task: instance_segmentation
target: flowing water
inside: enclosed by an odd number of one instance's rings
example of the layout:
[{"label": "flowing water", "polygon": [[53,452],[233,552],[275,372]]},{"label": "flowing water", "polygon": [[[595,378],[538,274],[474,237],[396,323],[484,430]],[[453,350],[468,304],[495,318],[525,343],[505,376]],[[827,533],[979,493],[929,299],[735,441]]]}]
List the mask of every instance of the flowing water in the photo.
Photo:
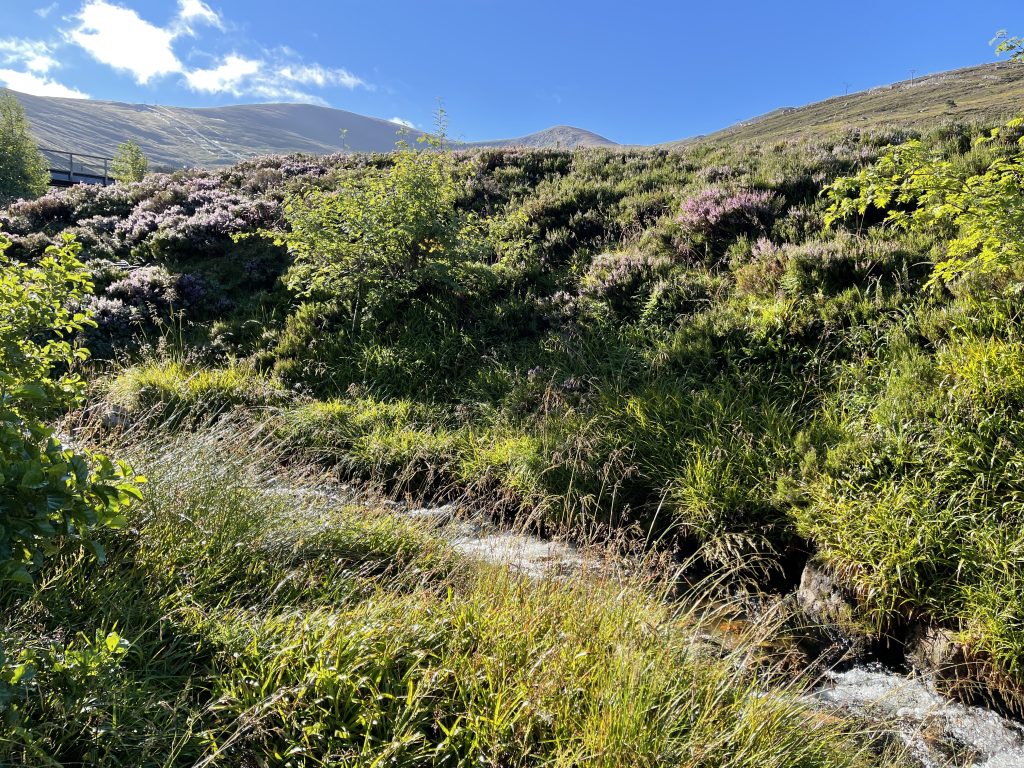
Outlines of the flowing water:
[{"label": "flowing water", "polygon": [[809,697],[818,704],[851,712],[887,726],[906,744],[913,756],[926,768],[943,768],[947,766],[976,766],[980,768],[1024,768],[1024,726],[983,708],[965,706],[951,701],[939,694],[927,679],[909,677],[886,669],[880,665],[868,665],[829,675],[823,685]]},{"label": "flowing water", "polygon": [[453,504],[440,507],[429,507],[407,511],[409,516],[434,523],[456,550],[470,557],[501,564],[530,576],[566,575],[599,566],[597,560],[586,556],[571,544],[501,528],[481,517],[463,518]]},{"label": "flowing water", "polygon": [[[927,679],[903,674],[874,663],[826,675],[817,688],[804,698],[814,708],[851,713],[895,734],[922,768],[1024,768],[1024,725],[1002,717],[990,710],[958,704],[940,695]],[[468,556],[504,565],[532,577],[563,576],[599,569],[608,565],[600,559],[569,544],[502,528],[482,517],[465,518],[455,505],[411,509],[402,504],[391,502],[395,512],[423,521],[449,540],[454,548]],[[346,488],[347,494],[328,494],[335,501],[352,501],[357,493]],[[300,495],[309,495],[309,489],[302,489]]]},{"label": "flowing water", "polygon": [[[953,702],[939,694],[927,679],[909,676],[876,664],[828,674],[817,689],[808,695],[806,700],[815,707],[852,713],[891,731],[904,743],[916,761],[925,768],[1024,768],[1024,726],[984,708],[966,706]],[[569,544],[500,529],[482,520],[460,521],[449,508],[424,508],[409,514],[442,522],[454,547],[466,555],[504,564],[532,576],[573,573],[602,567],[600,563]]]}]

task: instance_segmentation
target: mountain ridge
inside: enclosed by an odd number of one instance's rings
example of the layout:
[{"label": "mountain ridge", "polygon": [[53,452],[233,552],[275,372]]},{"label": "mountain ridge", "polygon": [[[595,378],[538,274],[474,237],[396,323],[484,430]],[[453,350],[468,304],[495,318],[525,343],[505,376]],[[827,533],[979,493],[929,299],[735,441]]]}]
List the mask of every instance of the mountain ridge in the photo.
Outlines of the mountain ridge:
[{"label": "mountain ridge", "polygon": [[[275,103],[193,108],[34,96],[13,92],[23,105],[39,144],[67,152],[111,156],[119,143],[130,138],[140,144],[156,169],[225,166],[249,157],[271,154],[391,151],[400,138],[414,140],[425,133],[384,119],[317,105]],[[848,129],[872,130],[891,127],[923,129],[954,120],[992,122],[1024,109],[1024,64],[997,62],[935,73],[799,106],[784,106],[707,134],[658,144],[669,149],[716,141],[765,141],[820,137]],[[566,125],[558,125],[521,137],[475,142],[453,142],[459,149],[523,147],[529,148],[626,147],[588,130]]]},{"label": "mountain ridge", "polygon": [[[119,143],[130,139],[140,144],[154,168],[209,167],[227,166],[247,157],[270,154],[358,152],[388,152],[403,138],[414,141],[425,133],[384,119],[317,105],[278,103],[189,108],[98,100],[87,100],[34,96],[11,91],[23,106],[36,139],[42,147],[81,154],[111,157]],[[590,131],[569,126],[555,126],[523,137],[477,142],[457,142],[457,147],[493,147],[574,148],[580,146],[618,146],[613,142]]]}]

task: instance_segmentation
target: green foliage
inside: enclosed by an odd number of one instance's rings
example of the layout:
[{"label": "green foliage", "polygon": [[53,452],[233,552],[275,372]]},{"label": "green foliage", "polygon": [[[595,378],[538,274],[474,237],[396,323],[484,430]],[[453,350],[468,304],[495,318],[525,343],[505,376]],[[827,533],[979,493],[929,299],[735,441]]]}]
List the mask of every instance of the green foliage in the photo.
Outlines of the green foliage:
[{"label": "green foliage", "polygon": [[76,257],[80,247],[68,237],[60,247],[51,246],[37,265],[26,265],[5,255],[9,241],[0,239],[0,454],[0,502],[4,514],[0,521],[0,580],[31,581],[31,572],[64,541],[78,541],[102,559],[103,549],[92,537],[94,528],[124,524],[123,510],[140,496],[127,466],[102,456],[66,448],[46,422],[80,401],[84,383],[74,368],[88,353],[74,344],[74,336],[91,321],[75,308],[91,286],[86,271]]},{"label": "green foliage", "polygon": [[[115,632],[95,631],[93,638],[82,632],[65,644],[56,642],[45,648],[24,648],[13,658],[7,658],[2,637],[0,635],[0,711],[4,716],[5,725],[13,734],[22,735],[30,731],[40,711],[55,719],[83,718],[78,727],[105,727],[92,720],[97,705],[101,705],[102,691],[114,686],[123,674],[121,665],[130,645]],[[84,757],[91,762],[101,759],[99,750],[88,750]],[[26,704],[33,698],[38,704]]]},{"label": "green foliage", "polygon": [[990,44],[998,43],[996,50],[997,55],[1001,55],[1008,54],[1010,59],[1016,61],[1020,61],[1024,60],[1024,38],[1013,36],[1009,36],[1005,30],[1000,30],[993,39]]},{"label": "green foliage", "polygon": [[480,228],[472,215],[457,208],[466,170],[459,168],[454,157],[436,145],[418,151],[407,146],[395,150],[387,167],[342,177],[336,187],[328,190],[315,188],[289,198],[284,209],[290,231],[281,239],[294,255],[294,262],[285,279],[290,288],[303,298],[336,298],[345,303],[355,329],[364,315],[374,316],[386,306],[400,303],[426,282],[442,286],[459,284],[467,261],[480,257],[481,241]]},{"label": "green foliage", "polygon": [[142,442],[118,447],[151,477],[146,510],[132,513],[131,528],[107,532],[111,558],[104,569],[71,557],[49,567],[47,589],[19,602],[0,592],[0,635],[6,647],[26,646],[1,668],[0,695],[17,704],[16,719],[0,722],[0,764],[176,767],[206,765],[360,766],[591,765],[610,767],[731,765],[737,768],[862,768],[900,765],[872,748],[860,722],[810,711],[789,685],[767,695],[752,662],[768,625],[738,637],[731,649],[708,643],[718,617],[695,606],[667,604],[657,596],[668,584],[626,575],[614,568],[577,579],[557,575],[533,580],[502,567],[469,561],[408,517],[337,499],[338,486],[319,474],[278,475],[274,450],[259,430],[239,431],[223,422],[210,432],[146,435]]},{"label": "green foliage", "polygon": [[12,93],[0,94],[0,204],[21,198],[33,198],[42,195],[49,185],[50,177],[47,164],[30,133],[30,127],[22,107]]},{"label": "green foliage", "polygon": [[[948,159],[942,149],[929,148],[917,139],[892,148],[875,163],[855,176],[838,179],[827,191],[831,202],[826,219],[826,225],[858,215],[864,217],[871,207],[886,211],[886,221],[899,228],[910,231],[931,231],[948,234],[946,257],[935,265],[933,280],[948,281],[966,272],[1007,268],[1020,264],[1024,254],[1024,184],[1024,137],[1014,140],[1018,148],[1007,157],[997,158],[981,173],[971,173],[953,159]],[[981,145],[1001,140],[1005,133],[1020,133],[1024,118],[1017,118],[978,140]]]},{"label": "green foliage", "polygon": [[288,231],[274,237],[287,246],[294,260],[283,280],[303,302],[288,319],[276,351],[279,373],[290,382],[308,382],[321,391],[337,391],[368,380],[387,381],[398,392],[415,381],[432,380],[430,389],[449,389],[454,378],[477,363],[474,345],[463,326],[466,309],[485,298],[497,279],[487,259],[489,250],[485,230],[475,214],[460,207],[470,168],[434,141],[420,150],[402,146],[380,166],[344,175],[326,188],[318,186],[292,196],[283,205]]},{"label": "green foliage", "polygon": [[[1024,545],[1024,487],[1016,468],[1023,459],[1020,410],[1024,402],[1024,347],[1015,333],[1009,338],[978,337],[967,330],[929,356],[897,333],[881,357],[848,369],[846,386],[827,403],[818,428],[838,436],[829,449],[808,466],[806,505],[796,513],[801,532],[819,544],[821,556],[847,577],[854,591],[861,596],[864,612],[882,632],[909,618],[939,621],[959,630],[973,652],[991,664],[992,683],[1004,675],[1020,676],[1024,639],[1019,630],[1024,611],[1016,570],[1008,565]],[[1022,707],[1018,687],[994,683],[994,699],[1014,709]]]},{"label": "green foliage", "polygon": [[148,172],[149,168],[148,160],[139,145],[130,140],[119,144],[111,165],[111,174],[114,179],[121,182],[138,182],[143,180]]}]

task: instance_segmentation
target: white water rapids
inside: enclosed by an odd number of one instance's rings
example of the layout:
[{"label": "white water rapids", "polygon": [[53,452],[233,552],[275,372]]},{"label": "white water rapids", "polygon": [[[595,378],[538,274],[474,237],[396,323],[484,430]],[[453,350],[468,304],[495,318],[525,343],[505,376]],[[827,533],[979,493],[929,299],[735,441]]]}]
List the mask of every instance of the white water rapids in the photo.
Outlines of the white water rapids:
[{"label": "white water rapids", "polygon": [[865,667],[856,667],[846,672],[829,674],[826,683],[809,697],[818,703],[848,711],[891,728],[925,768],[945,768],[951,766],[986,768],[1024,768],[1024,726],[983,708],[966,706],[950,701],[938,693],[927,679],[913,678],[887,670],[878,664]]}]

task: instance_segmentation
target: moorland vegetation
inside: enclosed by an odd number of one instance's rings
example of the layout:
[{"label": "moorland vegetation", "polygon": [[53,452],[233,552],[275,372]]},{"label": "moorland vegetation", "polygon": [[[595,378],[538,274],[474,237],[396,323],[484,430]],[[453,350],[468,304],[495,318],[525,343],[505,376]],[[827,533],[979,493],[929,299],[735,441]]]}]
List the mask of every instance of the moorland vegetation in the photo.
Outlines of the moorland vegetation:
[{"label": "moorland vegetation", "polygon": [[[538,581],[460,559],[436,535],[392,513],[290,493],[290,487],[359,481],[384,494],[430,502],[460,500],[549,534],[612,539],[687,562],[691,573],[727,572],[734,583],[791,587],[808,558],[833,574],[855,605],[853,632],[877,639],[927,625],[949,631],[969,659],[972,678],[993,704],[1024,712],[1024,591],[1018,566],[1024,546],[1024,322],[1020,307],[1024,229],[1024,122],[994,126],[947,123],[928,131],[850,131],[822,140],[635,150],[445,150],[440,141],[383,155],[258,158],[221,171],[179,171],[103,188],[77,187],[14,203],[0,213],[8,265],[49,285],[30,329],[3,320],[4,371],[18,355],[36,355],[4,385],[3,415],[26,462],[53,466],[27,481],[4,472],[4,495],[61,516],[46,483],[64,483],[74,462],[94,469],[111,517],[44,527],[38,545],[0,549],[5,567],[24,583],[4,591],[0,696],[6,715],[0,755],[32,764],[185,765],[873,765],[902,759],[849,719],[810,713],[795,695],[799,678],[770,697],[760,693],[771,663],[748,663],[759,643],[747,639],[735,653],[708,650],[698,610],[665,600],[664,575]],[[45,379],[85,406],[65,425],[76,442],[128,460],[135,470],[67,449],[23,407]],[[21,302],[16,276],[2,283],[4,302]],[[73,338],[93,352],[88,362],[74,355]]]}]

